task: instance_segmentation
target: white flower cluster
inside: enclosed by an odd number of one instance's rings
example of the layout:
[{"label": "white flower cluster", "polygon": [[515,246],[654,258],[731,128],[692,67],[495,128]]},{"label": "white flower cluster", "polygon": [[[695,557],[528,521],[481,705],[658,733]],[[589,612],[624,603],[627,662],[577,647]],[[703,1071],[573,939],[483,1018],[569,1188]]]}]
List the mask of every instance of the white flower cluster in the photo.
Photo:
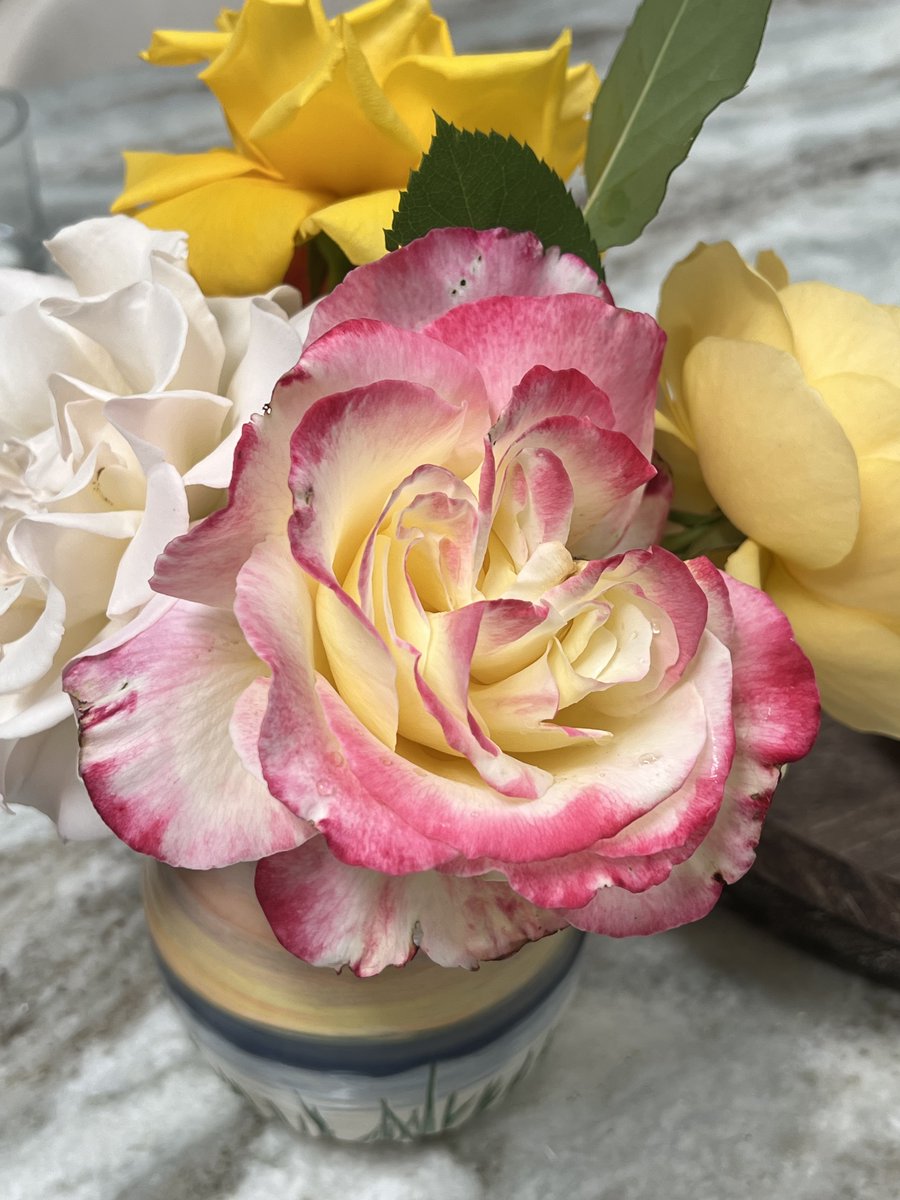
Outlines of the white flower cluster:
[{"label": "white flower cluster", "polygon": [[88,837],[102,829],[77,773],[76,727],[69,698],[61,691],[60,674],[68,659],[130,628],[152,594],[148,583],[155,560],[168,541],[223,503],[240,426],[266,403],[276,382],[298,359],[308,319],[295,289],[281,286],[266,295],[236,299],[207,299],[187,270],[187,242],[184,234],[151,230],[126,217],[94,219],[62,231],[48,246],[65,279],[11,270],[0,271],[0,795],[5,801],[34,804],[56,820],[63,838]]}]

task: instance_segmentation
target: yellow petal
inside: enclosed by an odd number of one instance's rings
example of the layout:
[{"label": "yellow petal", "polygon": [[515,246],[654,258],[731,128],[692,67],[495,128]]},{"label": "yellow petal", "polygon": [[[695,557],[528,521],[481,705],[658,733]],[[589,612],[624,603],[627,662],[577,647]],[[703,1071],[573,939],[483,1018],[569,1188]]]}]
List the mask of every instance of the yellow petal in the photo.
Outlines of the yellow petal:
[{"label": "yellow petal", "polygon": [[859,522],[860,493],[856,457],[847,438],[817,392],[806,384],[795,360],[785,352],[750,342],[707,338],[691,350],[684,365],[684,395],[700,466],[710,491],[731,521],[742,531],[780,556],[807,567],[826,567],[842,560],[854,544]]},{"label": "yellow petal", "polygon": [[581,162],[585,153],[589,114],[600,87],[600,79],[592,64],[585,63],[567,69],[565,87],[561,100],[557,130],[553,137],[555,143],[554,152],[561,165],[559,172],[566,179]]},{"label": "yellow petal", "polygon": [[301,3],[281,3],[276,0],[246,0],[230,41],[225,49],[200,76],[220,102],[230,127],[240,143],[247,143],[252,128],[261,115],[282,96],[297,86],[298,81],[315,74],[332,39],[330,28],[322,10],[321,0],[305,0]]},{"label": "yellow petal", "polygon": [[560,117],[564,122],[578,118],[584,120],[589,113],[600,87],[600,79],[594,67],[589,62],[567,68],[566,77],[566,84],[560,107]]},{"label": "yellow petal", "polygon": [[692,440],[661,410],[656,415],[656,434],[654,442],[654,449],[664,461],[674,482],[674,493],[672,507],[694,513],[710,512],[716,505],[704,481]]},{"label": "yellow petal", "polygon": [[778,295],[793,328],[797,358],[810,382],[839,373],[853,373],[879,376],[895,386],[900,386],[900,329],[889,313],[859,295],[822,283],[810,282],[791,285]]},{"label": "yellow petal", "polygon": [[789,352],[794,348],[791,330],[774,287],[746,264],[732,245],[724,242],[711,245],[700,243],[691,254],[672,269],[662,285],[658,319],[668,337],[662,370],[676,407],[680,399],[682,370],[685,358],[693,345],[708,336],[763,342]]},{"label": "yellow petal", "polygon": [[765,590],[765,584],[773,559],[771,553],[753,540],[748,538],[728,557],[725,568],[729,575],[760,590]]},{"label": "yellow petal", "polygon": [[[567,65],[571,36],[565,32],[549,50],[504,54],[471,55],[440,59],[429,56],[412,56],[397,64],[384,79],[384,92],[417,138],[423,150],[429,145],[434,129],[434,111],[461,129],[495,131],[527,143],[559,173],[567,178],[581,158],[586,127],[582,115],[559,122],[563,95],[567,86]],[[574,84],[576,92],[585,86],[583,76],[577,75]]]},{"label": "yellow petal", "polygon": [[409,52],[413,54],[423,54],[447,57],[453,56],[455,52],[449,27],[445,19],[435,14],[431,13],[420,25],[414,38]]},{"label": "yellow petal", "polygon": [[813,663],[824,707],[833,716],[854,728],[900,737],[900,625],[881,621],[868,612],[822,601],[800,586],[777,562],[766,580],[766,590],[790,620],[798,641]]},{"label": "yellow petal", "polygon": [[900,328],[900,306],[883,305],[881,307],[882,311],[888,315],[894,322],[899,330]]},{"label": "yellow petal", "polygon": [[223,32],[232,33],[240,17],[240,9],[222,9],[216,18],[215,23],[217,29]]},{"label": "yellow petal", "polygon": [[189,233],[189,267],[206,295],[241,295],[265,292],[283,280],[294,253],[297,233],[304,221],[323,201],[322,197],[305,193],[266,179],[247,177],[212,183],[142,211],[137,216],[153,228],[185,230]]},{"label": "yellow petal", "polygon": [[158,30],[153,33],[150,45],[147,50],[141,52],[140,57],[153,65],[174,66],[187,65],[214,59],[224,50],[230,39],[230,33],[218,31],[206,31]]},{"label": "yellow petal", "polygon": [[374,261],[386,253],[384,230],[390,228],[400,195],[399,190],[387,190],[355,197],[318,209],[303,222],[300,232],[303,238],[307,239],[322,231],[336,242],[353,263],[358,264]]},{"label": "yellow petal", "polygon": [[125,186],[123,192],[110,208],[113,213],[132,212],[144,205],[158,203],[174,198],[192,189],[253,173],[277,179],[277,176],[239,154],[225,150],[212,150],[204,153],[180,154],[125,152]]},{"label": "yellow petal", "polygon": [[788,270],[781,258],[771,249],[760,251],[757,257],[755,265],[756,272],[760,275],[777,291],[788,286],[790,282]]},{"label": "yellow petal", "polygon": [[[265,278],[287,253],[280,242],[255,272],[212,264],[211,231],[217,226],[239,236],[238,224],[218,211],[203,216],[197,208],[206,197],[216,206],[222,193],[213,186],[243,178],[259,185],[269,178],[277,194],[270,204],[278,227],[291,224],[299,207],[304,238],[325,230],[358,262],[370,261],[384,254],[383,228],[390,225],[399,191],[432,139],[435,108],[464,128],[495,129],[527,141],[560,172],[568,175],[583,155],[586,130],[585,114],[598,84],[591,66],[567,68],[571,36],[566,32],[549,51],[455,57],[446,23],[431,11],[429,0],[372,0],[329,22],[320,0],[247,0],[240,11],[223,9],[212,32],[158,32],[148,55],[154,62],[212,60],[200,77],[220,101],[236,149],[205,155],[132,155],[129,164],[127,185],[115,211],[142,211],[147,224],[197,226],[197,270],[207,286],[242,292],[250,277]],[[407,107],[401,114],[380,84],[390,79]],[[288,199],[287,183],[316,203]]]},{"label": "yellow petal", "polygon": [[352,28],[360,47],[368,62],[375,79],[381,82],[390,67],[399,59],[411,54],[439,54],[447,56],[453,54],[446,23],[432,14],[429,0],[373,0],[346,13],[344,19]]},{"label": "yellow petal", "polygon": [[871,455],[900,461],[900,389],[875,376],[857,375],[848,373],[817,380],[816,387],[830,410],[841,425],[859,457]]},{"label": "yellow petal", "polygon": [[860,461],[861,510],[858,535],[851,551],[840,563],[827,570],[809,571],[794,566],[792,573],[809,590],[837,604],[849,604],[900,621],[900,461],[868,457]]},{"label": "yellow petal", "polygon": [[[250,141],[296,186],[341,196],[405,185],[410,171],[420,159],[420,148],[410,130],[403,123],[376,83],[348,22],[339,19],[331,45],[315,73],[284,94],[263,113],[250,131]],[[336,130],[340,131],[339,144],[334,140]]]},{"label": "yellow petal", "polygon": [[396,670],[384,642],[327,587],[319,586],[316,600],[316,624],[324,646],[335,683],[343,700],[375,737],[393,750],[396,744],[398,725],[398,703]]}]

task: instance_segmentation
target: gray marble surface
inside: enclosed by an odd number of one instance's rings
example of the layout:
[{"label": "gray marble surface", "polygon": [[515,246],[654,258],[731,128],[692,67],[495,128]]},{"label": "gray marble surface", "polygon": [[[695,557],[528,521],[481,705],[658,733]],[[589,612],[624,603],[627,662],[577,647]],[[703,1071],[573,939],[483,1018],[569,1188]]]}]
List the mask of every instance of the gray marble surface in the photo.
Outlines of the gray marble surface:
[{"label": "gray marble surface", "polygon": [[[118,844],[61,845],[43,817],[24,811],[0,820],[0,1199],[5,1200],[397,1200],[782,1200],[895,1200],[900,1193],[900,995],[816,961],[720,911],[699,925],[639,942],[592,942],[581,992],[544,1065],[514,1100],[473,1129],[420,1147],[353,1148],[307,1143],[262,1120],[200,1063],[162,995],[142,930],[135,858]],[[771,244],[783,254],[796,277],[820,277],[896,303],[900,190],[900,4],[895,0],[776,0],[758,70],[746,92],[711,118],[688,163],[675,176],[662,214],[638,244],[610,255],[609,278],[620,303],[652,309],[663,272],[700,238],[730,237],[748,254]],[[218,137],[218,111],[184,72],[134,71],[32,95],[46,212],[51,227],[103,210],[119,188],[121,147],[203,148]],[[545,43],[566,21],[573,26],[577,53],[606,67],[633,0],[443,0],[460,49]]]}]

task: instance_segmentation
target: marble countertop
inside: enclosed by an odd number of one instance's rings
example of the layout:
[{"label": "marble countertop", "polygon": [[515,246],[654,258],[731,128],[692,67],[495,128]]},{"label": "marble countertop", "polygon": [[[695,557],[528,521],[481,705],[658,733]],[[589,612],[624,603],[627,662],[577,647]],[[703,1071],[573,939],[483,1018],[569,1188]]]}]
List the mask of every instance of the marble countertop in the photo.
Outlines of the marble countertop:
[{"label": "marble countertop", "polygon": [[[900,995],[789,948],[722,909],[701,924],[645,940],[590,942],[583,986],[545,1062],[514,1098],[473,1129],[416,1147],[348,1147],[299,1141],[288,1129],[266,1122],[201,1063],[163,996],[141,924],[137,859],[119,843],[62,845],[45,819],[28,810],[0,820],[0,1198],[8,1200],[324,1200],[695,1200],[895,1200],[900,1192]],[[609,280],[620,303],[653,310],[661,274],[700,239],[731,238],[747,253],[777,247],[797,278],[818,276],[896,304],[900,197],[900,8],[894,0],[776,0],[758,70],[744,94],[714,114],[672,185],[662,214],[636,245],[610,254]],[[188,74],[136,67],[132,74],[100,77],[31,96],[46,213],[51,227],[102,211],[119,189],[121,148],[203,148],[220,137],[219,112]],[[573,26],[576,53],[606,68],[633,1],[442,0],[460,50],[547,43],[564,21]]]}]

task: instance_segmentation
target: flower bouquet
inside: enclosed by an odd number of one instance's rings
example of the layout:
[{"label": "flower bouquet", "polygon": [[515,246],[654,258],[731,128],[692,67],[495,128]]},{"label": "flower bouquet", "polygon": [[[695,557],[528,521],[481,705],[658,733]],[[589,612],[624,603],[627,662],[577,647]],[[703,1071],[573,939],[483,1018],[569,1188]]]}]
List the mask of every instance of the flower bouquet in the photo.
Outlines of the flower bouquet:
[{"label": "flower bouquet", "polygon": [[[486,1108],[527,1070],[568,993],[581,933],[647,935],[702,917],[752,863],[761,825],[783,765],[807,753],[818,729],[818,690],[842,720],[897,734],[895,556],[881,526],[893,520],[897,315],[821,284],[792,285],[773,254],[748,267],[729,245],[702,247],[665,280],[659,319],[617,307],[604,279],[603,252],[638,237],[710,110],[744,86],[759,47],[769,3],[643,2],[600,91],[591,68],[569,66],[566,36],[545,52],[456,57],[445,23],[415,0],[376,0],[329,22],[316,0],[249,0],[210,33],[158,33],[147,55],[158,64],[208,61],[202,77],[223,106],[234,146],[194,155],[130,154],[118,215],[63,231],[49,246],[67,281],[0,272],[3,568],[0,742],[6,799],[41,803],[69,838],[108,828],[148,859],[148,921],[168,981],[199,1041],[226,1076],[309,1132],[400,1138],[452,1127]],[[853,662],[828,631],[838,618],[855,634]],[[583,158],[580,206],[564,183]]]}]

